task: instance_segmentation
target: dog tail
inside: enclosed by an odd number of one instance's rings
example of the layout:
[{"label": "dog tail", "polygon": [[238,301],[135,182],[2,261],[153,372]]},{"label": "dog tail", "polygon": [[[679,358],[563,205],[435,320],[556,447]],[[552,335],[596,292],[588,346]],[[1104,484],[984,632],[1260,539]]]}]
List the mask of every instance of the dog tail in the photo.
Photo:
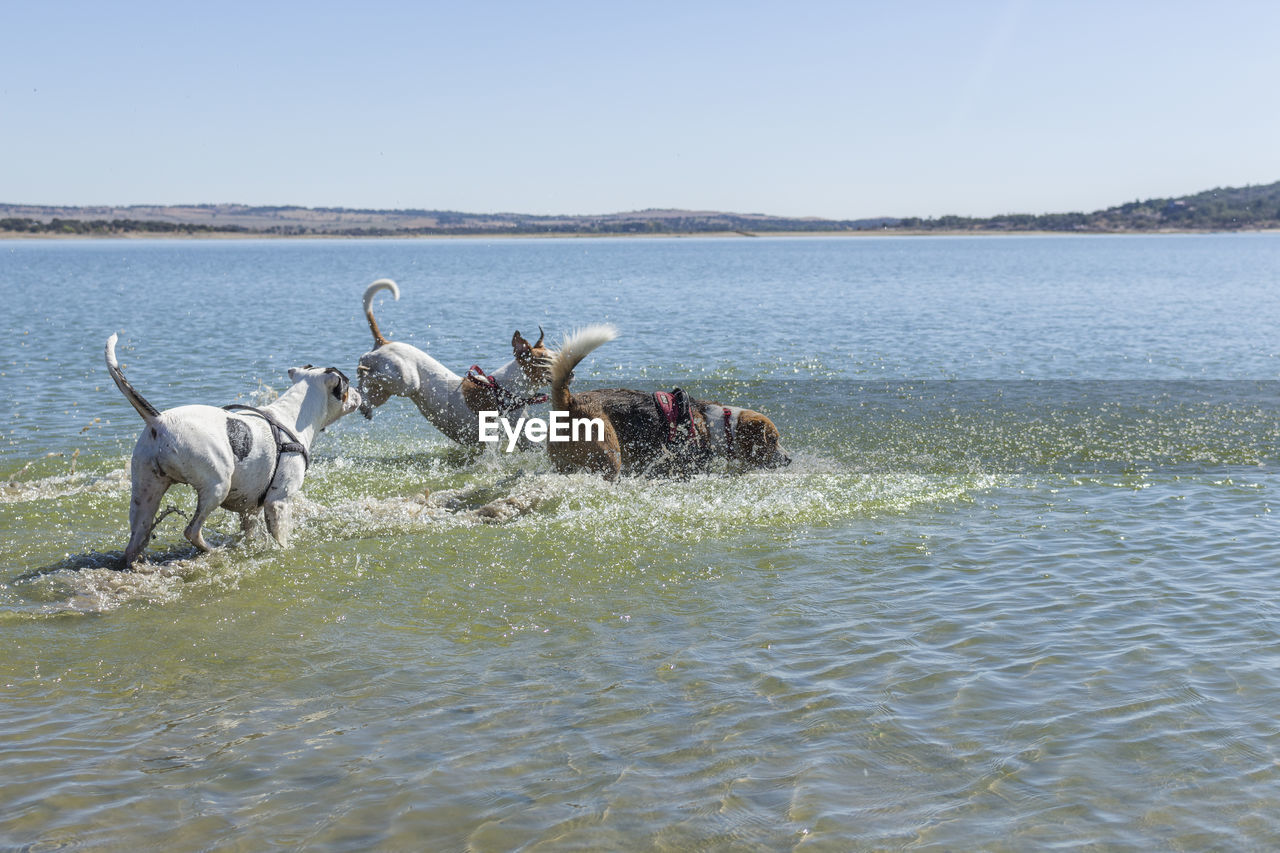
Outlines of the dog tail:
[{"label": "dog tail", "polygon": [[151,404],[129,383],[118,364],[115,353],[115,347],[118,336],[114,332],[106,341],[105,356],[108,370],[119,390],[149,425],[160,416],[159,411]]},{"label": "dog tail", "polygon": [[568,387],[574,368],[597,347],[618,337],[618,330],[611,324],[595,324],[577,330],[562,342],[552,364],[552,384],[551,403],[554,409],[567,410],[570,403],[570,395]]},{"label": "dog tail", "polygon": [[363,298],[364,311],[368,321],[375,343],[375,348],[389,343],[388,339],[381,333],[372,311],[372,300],[377,293],[383,290],[389,290],[392,294],[394,299],[398,301],[400,295],[397,284],[389,279],[384,278],[375,281],[366,288]]}]

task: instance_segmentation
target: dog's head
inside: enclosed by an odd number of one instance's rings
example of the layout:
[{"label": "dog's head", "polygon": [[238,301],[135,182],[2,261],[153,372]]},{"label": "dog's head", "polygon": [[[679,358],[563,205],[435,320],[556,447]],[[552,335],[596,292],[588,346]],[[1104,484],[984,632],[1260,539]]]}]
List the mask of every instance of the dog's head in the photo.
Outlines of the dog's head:
[{"label": "dog's head", "polygon": [[543,345],[545,335],[539,325],[540,335],[536,343],[530,344],[518,330],[514,332],[512,340],[513,354],[531,388],[539,388],[551,383],[551,365],[556,353]]},{"label": "dog's head", "polygon": [[739,413],[730,451],[730,457],[753,467],[774,468],[790,464],[792,460],[782,447],[779,432],[774,424],[767,416],[755,411],[742,409]]},{"label": "dog's head", "polygon": [[371,419],[375,408],[382,405],[393,396],[411,394],[419,386],[420,374],[414,362],[401,351],[410,345],[394,342],[389,342],[361,356],[357,368],[357,387],[362,400],[359,409],[366,419]]},{"label": "dog's head", "polygon": [[321,429],[359,408],[362,403],[362,396],[359,391],[351,387],[347,376],[336,367],[318,368],[308,364],[301,367],[289,369],[289,377],[293,383],[305,383],[308,387],[308,395],[314,395],[323,402],[323,414],[320,425]]}]

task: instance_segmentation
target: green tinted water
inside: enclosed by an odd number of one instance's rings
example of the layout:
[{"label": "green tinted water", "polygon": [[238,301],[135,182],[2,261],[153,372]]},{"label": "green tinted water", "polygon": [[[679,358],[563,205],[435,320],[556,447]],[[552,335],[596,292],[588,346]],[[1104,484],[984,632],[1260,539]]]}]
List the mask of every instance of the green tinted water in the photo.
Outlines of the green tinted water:
[{"label": "green tinted water", "polygon": [[[1258,298],[1280,244],[1226,239],[1215,241],[790,241],[508,244],[190,244],[19,246],[3,267],[19,330],[2,353],[17,407],[0,461],[0,633],[0,838],[6,846],[375,849],[1013,849],[1068,844],[1122,849],[1272,847],[1280,840],[1275,706],[1280,693],[1273,511],[1280,403],[1262,327],[1277,318],[1274,300]],[[758,405],[776,418],[797,461],[784,471],[617,483],[553,474],[539,454],[470,454],[449,447],[401,400],[369,423],[348,418],[321,437],[290,550],[236,539],[233,517],[215,514],[217,552],[198,556],[182,539],[180,514],[162,521],[145,572],[114,571],[126,535],[127,459],[137,418],[105,379],[98,351],[110,328],[126,329],[129,375],[157,405],[228,401],[280,380],[287,361],[352,364],[366,345],[357,300],[366,278],[397,276],[406,298],[380,310],[384,327],[459,366],[500,357],[505,327],[611,319],[631,333],[580,372],[580,383],[689,388]],[[292,279],[311,282],[296,303],[309,320],[260,337],[257,319],[217,325],[219,300]],[[663,307],[667,280],[696,295],[662,334],[690,343],[675,353],[652,343],[644,300]],[[431,276],[488,277],[488,312],[426,280],[410,290],[417,268]],[[114,294],[143,286],[162,322],[138,327]],[[54,268],[73,298],[26,304],[32,280]],[[1184,277],[1216,256],[1233,278],[1197,289]],[[575,300],[544,291],[558,264]],[[1007,289],[1003,309],[991,301],[978,269]],[[207,299],[180,292],[179,273],[206,283]],[[795,288],[745,304],[787,274]],[[190,492],[174,489],[166,502],[189,513]],[[1019,382],[1018,371],[1080,382]],[[798,291],[824,310],[792,312]],[[487,337],[489,356],[467,354],[468,341]],[[1019,290],[1018,272],[1043,270]]]}]

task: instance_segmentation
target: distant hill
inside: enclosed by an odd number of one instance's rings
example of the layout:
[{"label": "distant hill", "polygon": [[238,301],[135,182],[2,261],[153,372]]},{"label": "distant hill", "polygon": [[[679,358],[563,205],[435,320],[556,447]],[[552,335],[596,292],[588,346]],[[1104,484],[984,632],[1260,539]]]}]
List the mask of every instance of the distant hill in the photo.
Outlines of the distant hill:
[{"label": "distant hill", "polygon": [[591,216],[543,216],[511,213],[481,214],[434,210],[389,210],[221,205],[94,207],[64,207],[0,204],[0,232],[100,235],[184,233],[195,234],[378,236],[453,235],[505,235],[679,234],[737,232],[853,231],[875,229],[897,222],[888,218],[837,221],[824,219],[771,217],[766,215],[659,209]]},{"label": "distant hill", "polygon": [[1280,228],[1280,181],[1269,185],[1214,189],[1187,196],[1136,201],[1090,213],[1063,213],[1036,215],[1010,214],[987,218],[948,216],[927,219],[909,218],[898,220],[895,227],[908,230],[990,231],[1121,232],[1256,230]]},{"label": "distant hill", "polygon": [[1095,233],[1280,229],[1280,184],[1215,189],[1188,196],[1137,201],[1089,213],[1011,214],[992,217],[878,218],[852,220],[775,217],[769,215],[660,209],[590,216],[543,216],[511,213],[481,214],[435,210],[385,210],[215,204],[166,206],[78,207],[0,204],[0,234],[115,236],[173,234],[315,236],[547,235],[588,235],[830,232],[1002,232],[1035,231]]}]

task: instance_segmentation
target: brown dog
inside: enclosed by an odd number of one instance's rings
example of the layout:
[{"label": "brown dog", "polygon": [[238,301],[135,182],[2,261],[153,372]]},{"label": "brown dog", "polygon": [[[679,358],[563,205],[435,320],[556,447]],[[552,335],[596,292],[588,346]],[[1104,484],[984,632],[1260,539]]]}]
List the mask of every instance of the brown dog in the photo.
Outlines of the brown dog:
[{"label": "brown dog", "polygon": [[687,474],[704,469],[711,458],[720,457],[750,467],[776,467],[792,461],[781,445],[779,431],[769,418],[756,411],[691,398],[675,412],[667,399],[681,395],[654,394],[625,389],[606,389],[573,394],[568,389],[574,367],[594,349],[618,336],[612,325],[593,325],[577,331],[562,344],[552,363],[551,409],[568,412],[569,421],[596,418],[604,423],[603,439],[548,443],[548,455],[560,473],[583,469],[602,473],[610,481],[622,474]]}]

